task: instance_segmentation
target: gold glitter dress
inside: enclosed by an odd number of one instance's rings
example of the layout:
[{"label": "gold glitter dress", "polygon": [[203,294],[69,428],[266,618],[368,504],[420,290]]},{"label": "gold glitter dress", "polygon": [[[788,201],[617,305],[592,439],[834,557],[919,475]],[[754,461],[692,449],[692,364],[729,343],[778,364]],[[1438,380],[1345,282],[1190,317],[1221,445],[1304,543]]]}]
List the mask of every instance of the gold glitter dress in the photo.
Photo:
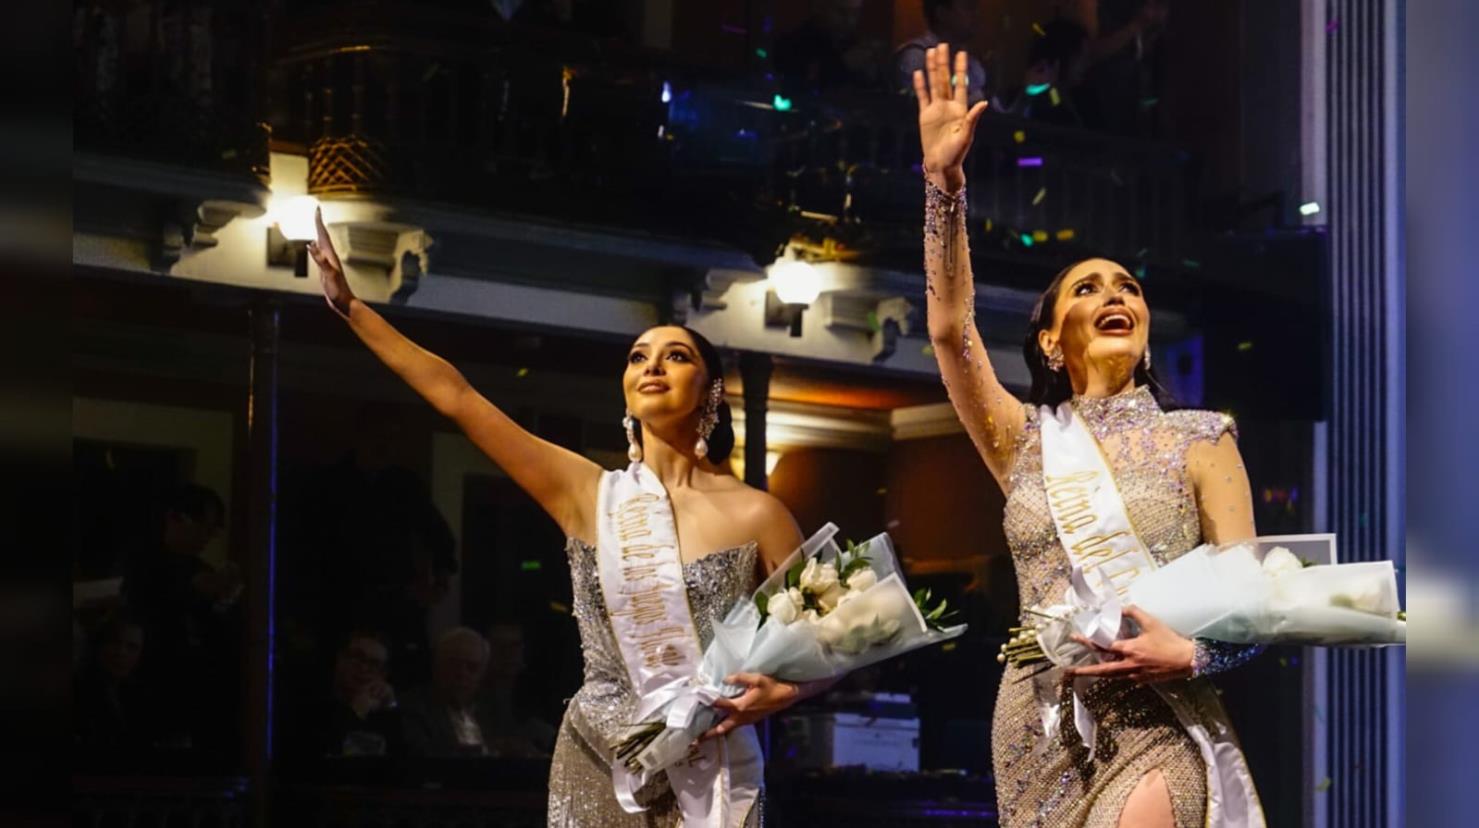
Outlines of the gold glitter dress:
[{"label": "gold glitter dress", "polygon": [[[597,551],[579,540],[569,539],[566,549],[573,583],[573,610],[580,631],[584,661],[584,682],[567,707],[558,735],[549,777],[548,824],[554,826],[633,828],[682,825],[681,813],[664,773],[654,778],[638,793],[638,801],[649,809],[639,814],[627,814],[616,801],[610,770],[610,742],[622,726],[631,723],[637,700],[608,618],[597,567]],[[682,566],[691,614],[703,648],[711,641],[713,620],[727,612],[737,600],[748,597],[758,585],[757,548],[754,542],[707,555]],[[764,794],[747,817],[746,826],[759,826]]]},{"label": "gold glitter dress", "polygon": [[[1084,697],[1099,725],[1093,762],[1074,728],[1072,712],[1062,715],[1060,733],[1046,738],[1029,675],[1037,665],[1006,669],[994,713],[992,744],[1001,825],[1010,828],[1026,826],[1115,826],[1128,795],[1149,771],[1160,769],[1168,787],[1178,828],[1202,827],[1206,818],[1206,767],[1198,749],[1172,710],[1152,687],[1120,679],[1098,680]],[[1199,441],[1214,443],[1234,428],[1230,417],[1205,411],[1162,412],[1150,390],[1142,387],[1110,398],[1075,398],[1072,404],[1102,446],[1133,526],[1161,565],[1201,544],[1201,525],[1194,487],[1187,470],[1186,451]],[[1005,507],[1005,532],[1014,559],[1022,607],[1057,602],[1069,587],[1070,562],[1057,534],[1044,487],[1038,411],[1028,405],[1024,430],[1018,438]],[[1205,675],[1247,659],[1257,648],[1217,646],[1198,640],[1197,682],[1207,682]],[[1215,694],[1198,692],[1198,714],[1209,728],[1220,728]],[[1070,685],[1061,685],[1060,702],[1072,705]]]}]

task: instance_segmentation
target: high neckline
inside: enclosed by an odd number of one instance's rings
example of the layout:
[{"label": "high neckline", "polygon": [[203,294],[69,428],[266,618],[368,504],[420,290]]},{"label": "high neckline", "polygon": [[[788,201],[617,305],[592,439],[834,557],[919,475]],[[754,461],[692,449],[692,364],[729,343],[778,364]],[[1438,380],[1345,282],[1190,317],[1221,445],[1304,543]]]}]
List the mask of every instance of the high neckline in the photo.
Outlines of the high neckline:
[{"label": "high neckline", "polygon": [[1160,413],[1160,407],[1149,387],[1142,385],[1108,397],[1094,397],[1075,395],[1071,400],[1075,410],[1098,436],[1135,427],[1143,423],[1146,415]]}]

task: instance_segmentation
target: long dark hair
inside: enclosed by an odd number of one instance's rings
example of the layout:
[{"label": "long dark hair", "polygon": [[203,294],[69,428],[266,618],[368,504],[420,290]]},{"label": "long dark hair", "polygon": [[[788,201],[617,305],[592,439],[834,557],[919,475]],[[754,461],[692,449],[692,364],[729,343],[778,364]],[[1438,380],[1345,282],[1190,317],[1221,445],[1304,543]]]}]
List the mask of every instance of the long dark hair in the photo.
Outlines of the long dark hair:
[{"label": "long dark hair", "polygon": [[[731,409],[727,401],[720,400],[717,410],[717,421],[713,431],[707,439],[708,451],[706,457],[712,464],[719,465],[726,461],[736,445]],[[698,332],[686,326],[676,326],[687,333],[694,342],[707,374],[706,390],[716,380],[722,380],[724,373],[723,361],[719,351],[708,339]],[[633,436],[638,446],[643,445],[642,427],[638,420]],[[707,390],[703,399],[707,400]]]},{"label": "long dark hair", "polygon": [[[1055,407],[1072,397],[1073,391],[1067,370],[1054,371],[1049,367],[1047,357],[1040,347],[1038,336],[1041,331],[1052,327],[1057,297],[1063,281],[1072,270],[1089,259],[1081,259],[1060,270],[1038,299],[1030,316],[1029,327],[1023,342],[1023,354],[1031,375],[1031,387],[1027,398],[1034,405],[1044,405]],[[1171,404],[1170,395],[1158,380],[1153,369],[1146,368],[1143,361],[1137,362],[1134,372],[1134,383],[1136,387],[1147,385],[1163,405]]]}]

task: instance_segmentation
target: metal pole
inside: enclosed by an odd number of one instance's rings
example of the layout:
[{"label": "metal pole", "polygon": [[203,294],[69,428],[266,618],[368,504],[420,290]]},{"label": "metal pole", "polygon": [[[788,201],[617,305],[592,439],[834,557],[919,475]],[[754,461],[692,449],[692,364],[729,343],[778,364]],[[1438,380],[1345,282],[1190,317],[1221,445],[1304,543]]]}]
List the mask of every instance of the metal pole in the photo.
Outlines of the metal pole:
[{"label": "metal pole", "polygon": [[251,345],[248,394],[246,404],[249,473],[247,541],[248,554],[245,585],[247,633],[245,672],[247,688],[245,763],[250,779],[250,825],[267,826],[272,753],[274,638],[275,608],[275,538],[277,518],[278,378],[278,354],[281,310],[277,300],[265,297],[255,300],[249,309]]}]

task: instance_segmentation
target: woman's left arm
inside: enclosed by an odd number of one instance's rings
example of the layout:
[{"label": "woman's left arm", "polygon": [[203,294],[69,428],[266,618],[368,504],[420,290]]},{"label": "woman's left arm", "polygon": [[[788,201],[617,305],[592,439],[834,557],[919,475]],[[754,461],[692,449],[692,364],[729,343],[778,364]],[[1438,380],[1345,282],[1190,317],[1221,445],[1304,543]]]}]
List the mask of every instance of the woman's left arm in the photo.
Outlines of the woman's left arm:
[{"label": "woman's left arm", "polygon": [[[1251,486],[1233,431],[1223,432],[1215,443],[1197,442],[1187,450],[1188,472],[1195,488],[1204,543],[1224,544],[1256,538]],[[1192,676],[1210,675],[1239,666],[1263,651],[1263,645],[1248,645],[1198,638],[1194,640]]]},{"label": "woman's left arm", "polygon": [[[1106,650],[1115,660],[1072,670],[1072,675],[1127,678],[1148,683],[1213,674],[1243,664],[1265,649],[1260,645],[1235,644],[1199,638],[1189,640],[1140,609],[1130,606],[1125,612],[1141,630],[1135,637],[1116,641]],[[1231,428],[1225,429],[1215,441],[1197,441],[1186,452],[1187,472],[1195,492],[1204,542],[1222,544],[1256,537],[1250,483]]]},{"label": "woman's left arm", "polygon": [[[826,692],[836,681],[819,681],[796,684],[753,673],[742,673],[726,677],[724,682],[747,687],[742,694],[734,698],[721,698],[713,705],[728,715],[703,735],[703,739],[724,735],[734,729],[760,720],[783,710],[804,699]],[[761,562],[767,575],[774,572],[804,541],[794,518],[779,500],[768,494],[758,493],[751,516]]]}]

